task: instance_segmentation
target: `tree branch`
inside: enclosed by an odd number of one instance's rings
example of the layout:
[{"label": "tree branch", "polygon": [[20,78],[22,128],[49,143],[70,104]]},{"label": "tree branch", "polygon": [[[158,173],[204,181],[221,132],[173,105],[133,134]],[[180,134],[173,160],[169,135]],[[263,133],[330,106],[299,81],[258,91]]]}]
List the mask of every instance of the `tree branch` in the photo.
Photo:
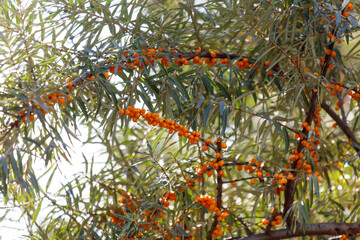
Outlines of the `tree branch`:
[{"label": "tree branch", "polygon": [[[296,182],[293,180],[289,180],[285,186],[284,195],[285,200],[284,203],[283,215],[285,216],[285,215],[292,205],[294,201],[294,197],[296,185]],[[317,96],[318,96],[318,91],[315,89],[312,90],[312,95],[310,100],[309,107],[307,112],[305,121],[310,125],[313,118],[315,112]],[[292,214],[289,214],[286,220],[286,221],[288,228],[290,228],[292,219]],[[297,150],[300,154],[304,147],[301,143],[301,139],[298,143]],[[291,165],[291,170],[295,170],[297,165],[297,161],[293,161]],[[302,132],[304,136],[308,136],[308,131],[304,127],[302,131]],[[297,174],[297,172],[296,171],[291,171],[295,178]]]},{"label": "tree branch", "polygon": [[323,101],[321,104],[321,106],[329,115],[336,123],[348,138],[354,145],[353,144],[354,149],[358,152],[360,152],[360,145],[353,133],[349,127],[346,122],[345,122],[333,111],[329,105],[328,105]]},{"label": "tree branch", "polygon": [[233,238],[229,238],[226,240],[269,240],[284,239],[288,239],[293,237],[306,236],[311,236],[328,235],[335,236],[345,234],[348,236],[354,236],[360,232],[360,223],[319,223],[315,224],[307,224],[303,230],[300,226],[294,231],[290,229],[285,229],[272,231],[267,234],[264,233],[256,234],[249,236]]}]

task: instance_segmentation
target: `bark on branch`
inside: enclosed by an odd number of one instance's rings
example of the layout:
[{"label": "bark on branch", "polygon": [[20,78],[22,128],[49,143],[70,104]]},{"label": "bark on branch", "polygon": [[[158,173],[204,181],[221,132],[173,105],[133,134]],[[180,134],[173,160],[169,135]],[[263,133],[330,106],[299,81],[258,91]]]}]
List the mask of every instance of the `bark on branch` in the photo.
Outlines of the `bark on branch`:
[{"label": "bark on branch", "polygon": [[344,234],[348,236],[354,236],[360,232],[360,223],[319,223],[315,224],[309,224],[305,225],[304,231],[300,226],[295,231],[290,229],[285,229],[272,231],[267,234],[265,233],[255,234],[250,236],[231,238],[226,239],[228,240],[269,240],[284,239],[288,239],[293,237],[306,236],[313,236],[326,235],[335,236]]},{"label": "bark on branch", "polygon": [[321,106],[329,115],[336,123],[344,133],[347,137],[354,145],[354,149],[358,152],[360,151],[360,145],[353,133],[347,124],[347,123],[342,120],[331,108],[331,107],[324,102],[323,103],[322,101]]}]

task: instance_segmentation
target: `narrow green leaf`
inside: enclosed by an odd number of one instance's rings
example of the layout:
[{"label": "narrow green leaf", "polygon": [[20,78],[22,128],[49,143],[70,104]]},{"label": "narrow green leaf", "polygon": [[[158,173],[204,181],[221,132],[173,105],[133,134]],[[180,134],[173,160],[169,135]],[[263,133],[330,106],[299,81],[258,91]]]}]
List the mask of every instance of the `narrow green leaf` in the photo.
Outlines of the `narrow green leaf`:
[{"label": "narrow green leaf", "polygon": [[288,132],[285,126],[283,126],[283,134],[284,138],[285,146],[284,152],[288,152],[289,148],[289,137]]},{"label": "narrow green leaf", "polygon": [[41,209],[42,201],[41,199],[32,217],[31,227],[32,225],[33,227],[33,223],[34,224]]},{"label": "narrow green leaf", "polygon": [[204,111],[203,120],[203,125],[204,131],[205,133],[206,129],[208,118],[212,109],[213,103],[214,102],[210,102],[206,107]]}]

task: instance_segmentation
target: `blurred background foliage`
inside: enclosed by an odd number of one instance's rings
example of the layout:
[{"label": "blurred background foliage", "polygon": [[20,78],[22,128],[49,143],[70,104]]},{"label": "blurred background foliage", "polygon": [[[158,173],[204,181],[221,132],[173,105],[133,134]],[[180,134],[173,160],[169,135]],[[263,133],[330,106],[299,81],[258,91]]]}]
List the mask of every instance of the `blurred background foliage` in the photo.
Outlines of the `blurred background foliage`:
[{"label": "blurred background foliage", "polygon": [[[151,127],[142,119],[135,123],[129,118],[118,114],[119,109],[130,106],[142,108],[184,125],[191,131],[200,131],[202,138],[223,139],[228,147],[223,156],[225,162],[248,162],[253,158],[265,165],[271,174],[283,171],[298,141],[294,137],[294,131],[300,131],[308,105],[310,89],[317,88],[321,98],[333,107],[339,99],[326,88],[326,83],[342,81],[347,87],[340,97],[344,100],[345,116],[352,131],[358,136],[358,103],[345,94],[357,86],[359,77],[358,62],[359,40],[357,30],[359,4],[354,2],[354,9],[348,17],[341,17],[341,12],[349,1],[260,1],[256,0],[242,1],[125,1],[40,0],[26,1],[0,0],[0,60],[1,192],[5,205],[18,205],[30,222],[29,239],[120,239],[137,235],[140,229],[144,239],[193,236],[201,239],[209,232],[212,220],[211,213],[194,200],[202,194],[216,195],[215,175],[196,182],[196,168],[212,158],[215,153],[202,151],[202,143],[189,144],[188,140],[158,127]],[[359,206],[358,155],[340,129],[332,127],[334,121],[322,110],[321,143],[317,149],[320,165],[316,170],[320,173],[321,181],[309,181],[307,174],[300,174],[294,207],[295,216],[302,224],[312,222],[359,222]],[[223,185],[223,206],[230,211],[229,217],[223,221],[224,236],[231,237],[246,235],[249,229],[254,232],[263,232],[262,219],[268,218],[276,207],[281,212],[284,196],[276,194],[276,188],[267,177],[264,182],[256,178],[256,184],[250,184],[249,179]],[[84,155],[84,170],[61,188],[50,192],[53,173],[59,170],[63,161],[73,162],[81,159],[71,159],[72,144],[80,135],[88,135],[87,144],[102,145],[103,155],[101,168],[96,165],[97,159]],[[173,61],[197,49],[207,52],[216,51],[235,56],[230,64],[218,63],[214,66],[193,64],[179,66]],[[332,43],[326,39],[331,30],[342,43],[335,45],[336,58],[332,61],[336,70],[323,77],[316,77],[315,73],[321,73],[320,58],[325,56],[325,49]],[[127,65],[128,60],[145,62],[144,49],[165,49],[157,55],[167,57],[170,64],[167,68],[157,60],[155,66],[147,65],[141,69]],[[225,181],[251,177],[255,175],[237,169],[236,164],[225,168]],[[165,213],[155,226],[145,230],[144,216],[150,211],[157,215],[161,208]],[[46,167],[48,182],[43,186],[37,181],[43,173],[34,172],[34,161],[42,161]],[[49,104],[41,99],[55,92],[64,95],[65,104]],[[167,209],[158,202],[169,191],[176,192],[177,198]],[[258,67],[240,70],[234,61],[245,58]],[[48,215],[42,219],[37,218],[40,211],[47,211]],[[195,180],[195,187],[189,189],[187,179]],[[115,66],[118,74],[109,74],[109,68]],[[124,220],[123,225],[114,223],[114,218]],[[129,195],[132,207],[124,203]],[[75,86],[69,91],[69,81]],[[142,57],[134,57],[135,52]]]}]

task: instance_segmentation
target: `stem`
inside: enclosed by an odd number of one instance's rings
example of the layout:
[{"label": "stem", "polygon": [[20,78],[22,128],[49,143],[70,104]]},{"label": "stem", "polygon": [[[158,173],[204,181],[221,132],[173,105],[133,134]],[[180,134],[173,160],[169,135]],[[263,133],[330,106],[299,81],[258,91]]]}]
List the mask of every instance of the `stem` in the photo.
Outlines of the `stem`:
[{"label": "stem", "polygon": [[[222,170],[222,167],[219,167],[217,171],[217,194],[216,198],[217,208],[221,209],[222,207],[222,199],[223,185],[223,181],[222,176],[219,175],[220,170]],[[212,236],[211,236],[215,229],[218,223],[217,218],[218,217],[215,213],[213,222],[208,236],[207,235],[207,240],[211,240],[212,238]],[[216,146],[217,148],[216,152],[222,153],[221,152],[221,138],[219,138],[218,137]]]}]

